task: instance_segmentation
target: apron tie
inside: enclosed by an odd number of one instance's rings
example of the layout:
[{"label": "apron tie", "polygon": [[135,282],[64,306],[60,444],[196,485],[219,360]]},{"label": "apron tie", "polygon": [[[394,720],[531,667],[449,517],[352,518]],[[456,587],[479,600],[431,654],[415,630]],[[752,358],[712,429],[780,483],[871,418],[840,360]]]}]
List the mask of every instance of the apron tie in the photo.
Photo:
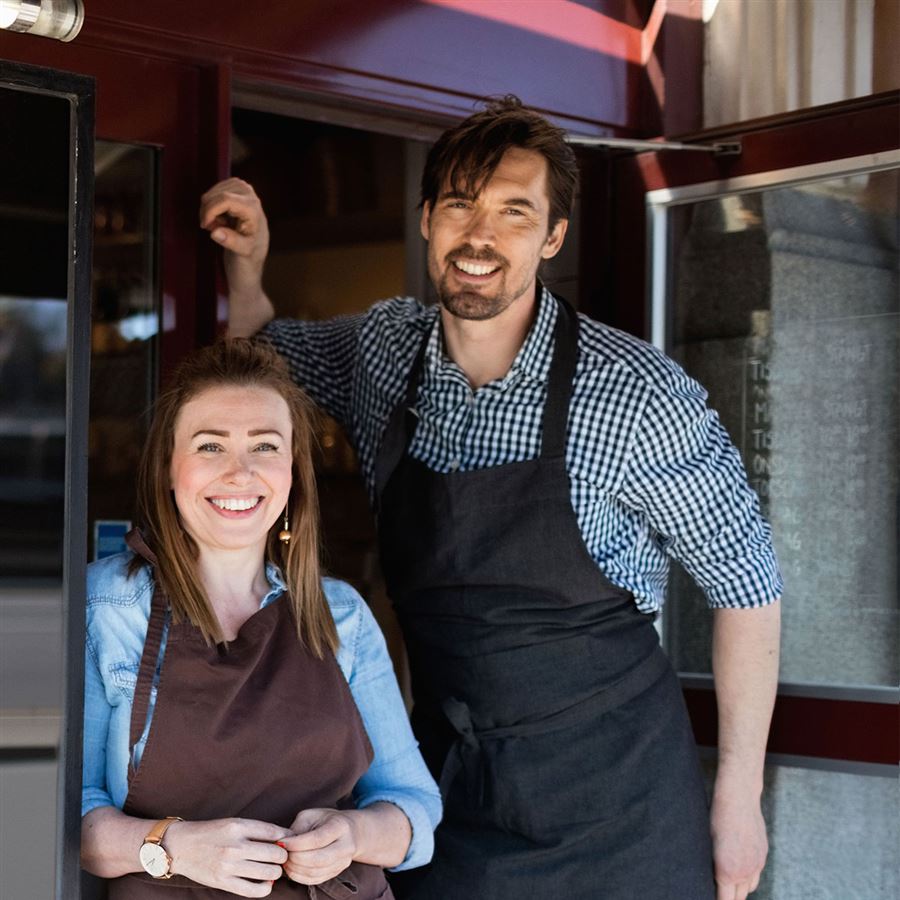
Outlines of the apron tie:
[{"label": "apron tie", "polygon": [[446,802],[451,787],[459,772],[464,768],[467,782],[470,803],[481,808],[484,803],[484,767],[480,743],[473,724],[469,708],[466,703],[453,697],[447,697],[442,703],[442,710],[458,736],[446,758],[441,774],[440,783],[441,794]]},{"label": "apron tie", "polygon": [[461,770],[465,770],[470,803],[479,807],[484,806],[485,788],[485,767],[482,741],[514,737],[523,738],[571,726],[587,718],[594,718],[632,699],[655,683],[670,667],[666,654],[657,646],[649,655],[630,669],[616,682],[571,706],[529,721],[507,726],[475,730],[468,704],[453,697],[446,698],[441,704],[444,714],[458,735],[447,756],[440,776],[440,791],[445,804],[452,784]]}]

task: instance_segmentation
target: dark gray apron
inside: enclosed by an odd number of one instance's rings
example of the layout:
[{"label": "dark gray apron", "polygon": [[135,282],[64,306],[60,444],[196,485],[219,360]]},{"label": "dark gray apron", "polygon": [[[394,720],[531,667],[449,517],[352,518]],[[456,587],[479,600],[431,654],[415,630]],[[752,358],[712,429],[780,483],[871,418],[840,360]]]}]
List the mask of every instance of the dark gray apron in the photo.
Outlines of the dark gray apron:
[{"label": "dark gray apron", "polygon": [[390,880],[397,896],[424,900],[506,900],[520,897],[613,900],[703,900],[714,897],[707,803],[694,742],[677,679],[660,648],[652,617],[639,612],[630,593],[608,582],[587,550],[573,509],[565,460],[566,426],[577,353],[577,316],[560,300],[544,416],[541,455],[535,459],[466,472],[436,473],[406,453],[415,428],[414,409],[427,335],[411,371],[406,396],[391,418],[376,465],[379,539],[383,569],[408,647],[414,698],[413,725],[429,767],[440,783],[446,806],[431,867]]}]

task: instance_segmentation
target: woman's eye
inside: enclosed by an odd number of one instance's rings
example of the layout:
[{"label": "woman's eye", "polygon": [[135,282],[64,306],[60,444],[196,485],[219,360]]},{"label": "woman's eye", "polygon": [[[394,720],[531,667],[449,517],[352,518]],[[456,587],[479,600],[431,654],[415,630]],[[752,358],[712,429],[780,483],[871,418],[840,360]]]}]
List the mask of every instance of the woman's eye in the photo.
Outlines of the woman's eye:
[{"label": "woman's eye", "polygon": [[264,442],[255,446],[254,450],[262,452],[273,452],[279,449],[277,445],[268,442]]},{"label": "woman's eye", "polygon": [[215,443],[205,443],[198,446],[198,452],[218,452],[222,449],[220,445]]}]

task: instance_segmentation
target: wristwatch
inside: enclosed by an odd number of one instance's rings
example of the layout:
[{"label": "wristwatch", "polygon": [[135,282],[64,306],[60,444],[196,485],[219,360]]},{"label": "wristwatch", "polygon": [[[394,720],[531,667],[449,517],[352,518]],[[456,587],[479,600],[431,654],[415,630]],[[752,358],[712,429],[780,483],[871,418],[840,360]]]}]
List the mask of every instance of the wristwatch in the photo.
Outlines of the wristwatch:
[{"label": "wristwatch", "polygon": [[139,859],[144,870],[153,877],[159,879],[170,879],[174,873],[170,871],[172,860],[161,843],[166,831],[173,822],[184,820],[179,817],[167,817],[157,822],[144,839],[139,852]]}]

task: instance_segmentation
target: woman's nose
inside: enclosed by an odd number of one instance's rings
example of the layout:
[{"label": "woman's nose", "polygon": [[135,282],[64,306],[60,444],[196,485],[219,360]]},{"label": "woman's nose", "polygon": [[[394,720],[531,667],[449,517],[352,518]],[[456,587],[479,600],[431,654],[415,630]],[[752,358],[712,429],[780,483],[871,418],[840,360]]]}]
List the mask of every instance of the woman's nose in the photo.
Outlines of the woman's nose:
[{"label": "woman's nose", "polygon": [[233,482],[241,483],[250,480],[254,475],[252,461],[249,456],[241,454],[231,457],[229,461],[229,465],[225,475],[226,480]]}]

